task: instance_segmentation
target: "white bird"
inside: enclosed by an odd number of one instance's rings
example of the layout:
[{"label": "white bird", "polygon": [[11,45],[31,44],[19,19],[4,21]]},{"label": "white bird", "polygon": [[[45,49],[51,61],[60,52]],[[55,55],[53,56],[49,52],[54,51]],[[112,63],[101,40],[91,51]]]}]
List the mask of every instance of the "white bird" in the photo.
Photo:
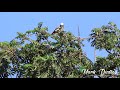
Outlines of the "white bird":
[{"label": "white bird", "polygon": [[60,26],[55,29],[52,34],[58,33],[64,30],[64,23],[61,23]]}]

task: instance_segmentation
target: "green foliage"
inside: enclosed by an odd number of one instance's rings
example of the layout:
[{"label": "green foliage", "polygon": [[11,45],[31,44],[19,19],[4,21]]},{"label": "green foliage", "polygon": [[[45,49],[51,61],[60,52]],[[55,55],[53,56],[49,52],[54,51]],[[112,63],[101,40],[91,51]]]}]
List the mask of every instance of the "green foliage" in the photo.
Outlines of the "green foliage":
[{"label": "green foliage", "polygon": [[120,67],[120,47],[119,49],[120,41],[120,31],[117,27],[117,25],[112,22],[109,22],[108,25],[104,25],[100,28],[95,28],[93,29],[91,34],[90,35],[91,38],[88,40],[91,41],[91,46],[94,46],[96,49],[101,50],[103,49],[107,51],[108,52],[108,56],[103,58],[104,57],[97,57],[97,60],[94,66],[94,70],[95,68],[98,72],[99,69],[112,70],[114,70]]},{"label": "green foliage", "polygon": [[[104,25],[100,28],[94,28],[91,33],[89,41],[91,42],[91,46],[93,46],[97,49],[100,50],[104,49],[108,52],[108,56],[106,57],[102,57],[98,56],[96,59],[97,61],[93,64],[89,59],[84,53],[81,46],[83,45],[82,41],[80,41],[78,37],[75,36],[70,32],[63,31],[57,34],[51,35],[48,31],[48,27],[41,27],[43,26],[43,22],[39,22],[37,27],[32,30],[29,30],[24,33],[22,33],[18,32],[16,37],[12,40],[9,42],[0,42],[0,78],[8,78],[8,76],[17,74],[15,78],[84,78],[93,78],[93,76],[85,75],[84,75],[82,71],[83,69],[94,70],[99,71],[100,69],[111,70],[118,69],[119,72],[120,70],[119,71],[120,63],[120,31],[117,27],[117,25],[112,22],[109,22],[108,25]],[[99,76],[98,71],[96,74]]]},{"label": "green foliage", "polygon": [[[74,35],[71,34],[73,33],[62,31],[64,32],[61,32],[57,35],[51,35],[48,31],[48,27],[42,27],[43,23],[41,22],[40,22],[37,27],[32,30],[29,30],[24,33],[17,32],[18,36],[14,37],[16,38],[14,39],[9,42],[1,42],[0,44],[1,50],[0,52],[1,60],[7,61],[0,64],[3,68],[0,73],[4,79],[6,76],[6,78],[10,75],[17,74],[16,78],[71,78],[75,77],[74,78],[80,77],[81,72],[79,70],[80,67],[76,68],[76,66],[81,66],[79,65],[86,66],[87,69],[89,65],[90,66],[91,66],[91,62],[85,56],[81,54],[81,60],[80,57],[80,51],[82,54],[82,49],[80,45],[79,46],[79,42]],[[6,73],[8,74],[4,76],[4,73]],[[48,40],[51,38],[53,41]],[[11,54],[9,53],[12,52]]]}]

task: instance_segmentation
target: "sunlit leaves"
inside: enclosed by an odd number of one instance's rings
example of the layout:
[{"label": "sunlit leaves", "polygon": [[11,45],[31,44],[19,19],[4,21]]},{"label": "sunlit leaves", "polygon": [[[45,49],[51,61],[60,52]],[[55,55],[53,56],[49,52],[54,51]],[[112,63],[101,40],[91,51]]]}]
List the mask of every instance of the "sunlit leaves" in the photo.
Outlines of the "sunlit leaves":
[{"label": "sunlit leaves", "polygon": [[[10,75],[12,75],[17,74],[16,78],[66,78],[73,77],[77,78],[79,77],[81,73],[80,72],[77,68],[74,67],[77,65],[81,65],[85,67],[86,68],[92,68],[92,62],[84,55],[81,47],[82,43],[82,41],[79,42],[78,37],[75,37],[72,33],[64,31],[63,31],[56,35],[51,35],[48,31],[48,27],[43,27],[43,23],[41,22],[39,22],[37,28],[36,26],[33,30],[29,30],[24,33],[17,32],[17,36],[12,40],[9,42],[0,42],[0,61],[1,61],[0,65],[1,69],[0,67],[1,72],[0,73],[1,77],[7,77]],[[51,40],[48,39],[53,39],[53,41]]]},{"label": "sunlit leaves", "polygon": [[117,26],[117,25],[112,22],[109,22],[108,25],[104,25],[100,28],[95,28],[93,29],[91,34],[90,35],[91,38],[88,40],[91,41],[91,46],[94,46],[96,49],[101,50],[103,49],[107,51],[108,52],[108,56],[103,58],[104,57],[97,57],[97,60],[94,66],[94,69],[98,70],[102,68],[108,70],[113,70],[119,67],[120,67],[120,50],[119,45],[120,41],[119,37],[120,39],[120,31]]},{"label": "sunlit leaves", "polygon": [[104,49],[108,51],[108,50],[112,50],[114,47],[115,49],[115,47],[119,40],[118,41],[119,37],[118,35],[120,34],[120,33],[117,28],[116,24],[115,24],[111,22],[109,22],[108,25],[105,26],[104,24],[101,28],[95,28],[92,30],[92,34],[90,34],[90,38],[91,37],[89,40],[91,41],[91,46],[95,46],[97,50],[98,49]]}]

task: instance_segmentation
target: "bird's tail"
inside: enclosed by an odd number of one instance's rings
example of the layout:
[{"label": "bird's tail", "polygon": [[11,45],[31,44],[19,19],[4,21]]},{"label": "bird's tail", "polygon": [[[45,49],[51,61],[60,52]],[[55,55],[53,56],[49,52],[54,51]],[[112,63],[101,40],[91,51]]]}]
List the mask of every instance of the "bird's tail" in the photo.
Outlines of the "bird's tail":
[{"label": "bird's tail", "polygon": [[54,32],[52,32],[52,35],[56,33]]}]

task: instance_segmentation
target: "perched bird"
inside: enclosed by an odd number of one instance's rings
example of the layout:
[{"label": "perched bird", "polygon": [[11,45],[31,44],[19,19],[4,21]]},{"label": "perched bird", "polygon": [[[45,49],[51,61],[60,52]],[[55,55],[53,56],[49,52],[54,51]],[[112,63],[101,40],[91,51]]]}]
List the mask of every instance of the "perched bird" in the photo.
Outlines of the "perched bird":
[{"label": "perched bird", "polygon": [[64,23],[61,23],[60,26],[55,29],[52,33],[53,34],[58,33],[64,30]]}]

